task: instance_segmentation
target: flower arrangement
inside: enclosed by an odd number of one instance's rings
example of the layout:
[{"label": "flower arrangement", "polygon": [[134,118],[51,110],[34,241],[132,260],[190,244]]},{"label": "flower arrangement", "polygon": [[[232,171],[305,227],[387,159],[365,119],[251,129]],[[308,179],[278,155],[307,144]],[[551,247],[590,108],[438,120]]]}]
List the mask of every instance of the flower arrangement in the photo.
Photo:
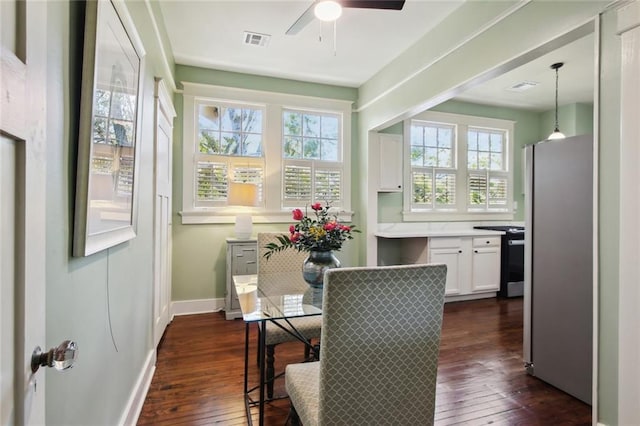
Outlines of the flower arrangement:
[{"label": "flower arrangement", "polygon": [[310,217],[305,208],[305,213],[300,209],[294,209],[292,213],[294,220],[299,221],[295,224],[289,226],[290,235],[277,236],[279,243],[270,243],[264,246],[267,250],[264,255],[268,260],[275,253],[289,248],[293,248],[299,251],[325,251],[340,250],[343,243],[347,240],[353,239],[352,232],[361,232],[355,229],[355,225],[348,226],[341,223],[338,220],[337,214],[331,214],[329,202],[324,207],[318,202],[310,206],[316,217]]}]

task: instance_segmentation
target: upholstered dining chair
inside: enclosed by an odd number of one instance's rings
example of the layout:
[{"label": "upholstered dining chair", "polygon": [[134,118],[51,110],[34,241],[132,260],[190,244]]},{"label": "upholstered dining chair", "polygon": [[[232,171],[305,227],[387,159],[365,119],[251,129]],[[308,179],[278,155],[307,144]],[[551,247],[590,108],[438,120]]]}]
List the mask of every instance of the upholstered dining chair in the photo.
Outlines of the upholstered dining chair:
[{"label": "upholstered dining chair", "polygon": [[434,420],[436,381],[446,277],[446,264],[340,268],[328,271],[324,276],[322,343],[319,362],[287,365],[285,377],[286,389],[291,400],[293,425],[301,420],[304,426],[377,425],[432,425]]},{"label": "upholstered dining chair", "polygon": [[[302,278],[302,265],[307,256],[307,252],[300,252],[294,249],[290,249],[274,253],[268,260],[263,256],[267,250],[265,247],[268,243],[277,242],[277,237],[283,233],[257,233],[258,255],[257,267],[258,275],[258,283],[260,287],[260,276],[265,274],[287,272],[287,271],[298,272]],[[293,341],[299,341],[296,337],[279,326],[273,321],[267,321],[265,326],[266,332],[265,336],[267,397],[272,399],[273,395],[275,371],[274,365],[275,361],[275,348],[278,344]],[[310,342],[314,339],[319,339],[322,321],[322,316],[312,316],[310,317],[293,318],[288,320],[296,330]],[[288,288],[261,288],[267,294],[283,294],[287,292]],[[309,346],[305,345],[304,352],[305,360],[310,354]],[[305,291],[310,287],[302,281],[300,290]],[[283,321],[279,321],[280,325],[286,329],[291,327]],[[263,279],[262,283],[271,283],[271,281]],[[281,286],[285,283],[276,283]]]}]

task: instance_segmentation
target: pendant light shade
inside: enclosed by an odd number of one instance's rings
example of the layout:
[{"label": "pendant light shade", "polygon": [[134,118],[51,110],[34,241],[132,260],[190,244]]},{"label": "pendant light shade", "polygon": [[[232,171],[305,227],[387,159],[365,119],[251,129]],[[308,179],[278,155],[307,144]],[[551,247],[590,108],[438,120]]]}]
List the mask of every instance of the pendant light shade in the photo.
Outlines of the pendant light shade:
[{"label": "pendant light shade", "polygon": [[565,63],[559,62],[560,63],[555,63],[550,67],[555,70],[556,75],[555,86],[555,124],[554,131],[548,136],[547,140],[553,140],[564,139],[565,135],[559,130],[558,113],[558,69],[562,67]]}]

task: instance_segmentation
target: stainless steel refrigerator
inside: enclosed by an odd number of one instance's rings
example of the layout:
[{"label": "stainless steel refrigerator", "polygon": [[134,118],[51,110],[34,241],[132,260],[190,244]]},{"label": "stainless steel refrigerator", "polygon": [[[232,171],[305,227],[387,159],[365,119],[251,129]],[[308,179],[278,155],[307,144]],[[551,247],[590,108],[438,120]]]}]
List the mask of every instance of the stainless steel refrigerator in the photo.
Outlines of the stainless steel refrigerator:
[{"label": "stainless steel refrigerator", "polygon": [[588,135],[572,137],[556,141],[544,141],[525,148],[525,229],[524,355],[527,372],[591,405],[592,386],[593,276],[593,137]]}]

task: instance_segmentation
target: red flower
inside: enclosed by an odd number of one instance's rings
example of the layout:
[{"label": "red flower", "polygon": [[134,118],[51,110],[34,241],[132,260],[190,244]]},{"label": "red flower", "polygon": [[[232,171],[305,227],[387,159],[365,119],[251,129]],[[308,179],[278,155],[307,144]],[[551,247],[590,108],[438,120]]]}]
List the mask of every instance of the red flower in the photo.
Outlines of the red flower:
[{"label": "red flower", "polygon": [[324,224],[323,228],[327,231],[331,231],[335,229],[336,227],[336,223],[334,222],[327,222],[329,223]]},{"label": "red flower", "polygon": [[292,213],[293,213],[293,219],[296,220],[302,220],[304,216],[304,215],[301,209],[294,209]]},{"label": "red flower", "polygon": [[340,229],[343,231],[349,232],[351,231],[351,227],[349,226],[344,225],[340,225]]},{"label": "red flower", "polygon": [[295,230],[295,226],[294,225],[290,225],[289,230],[291,234],[294,234]]},{"label": "red flower", "polygon": [[317,202],[313,204],[312,203],[311,207],[313,210],[318,211],[322,210],[322,206],[320,202]]},{"label": "red flower", "polygon": [[290,240],[292,243],[296,243],[301,237],[301,234],[299,232],[295,232],[297,233],[292,234],[290,238]]}]

